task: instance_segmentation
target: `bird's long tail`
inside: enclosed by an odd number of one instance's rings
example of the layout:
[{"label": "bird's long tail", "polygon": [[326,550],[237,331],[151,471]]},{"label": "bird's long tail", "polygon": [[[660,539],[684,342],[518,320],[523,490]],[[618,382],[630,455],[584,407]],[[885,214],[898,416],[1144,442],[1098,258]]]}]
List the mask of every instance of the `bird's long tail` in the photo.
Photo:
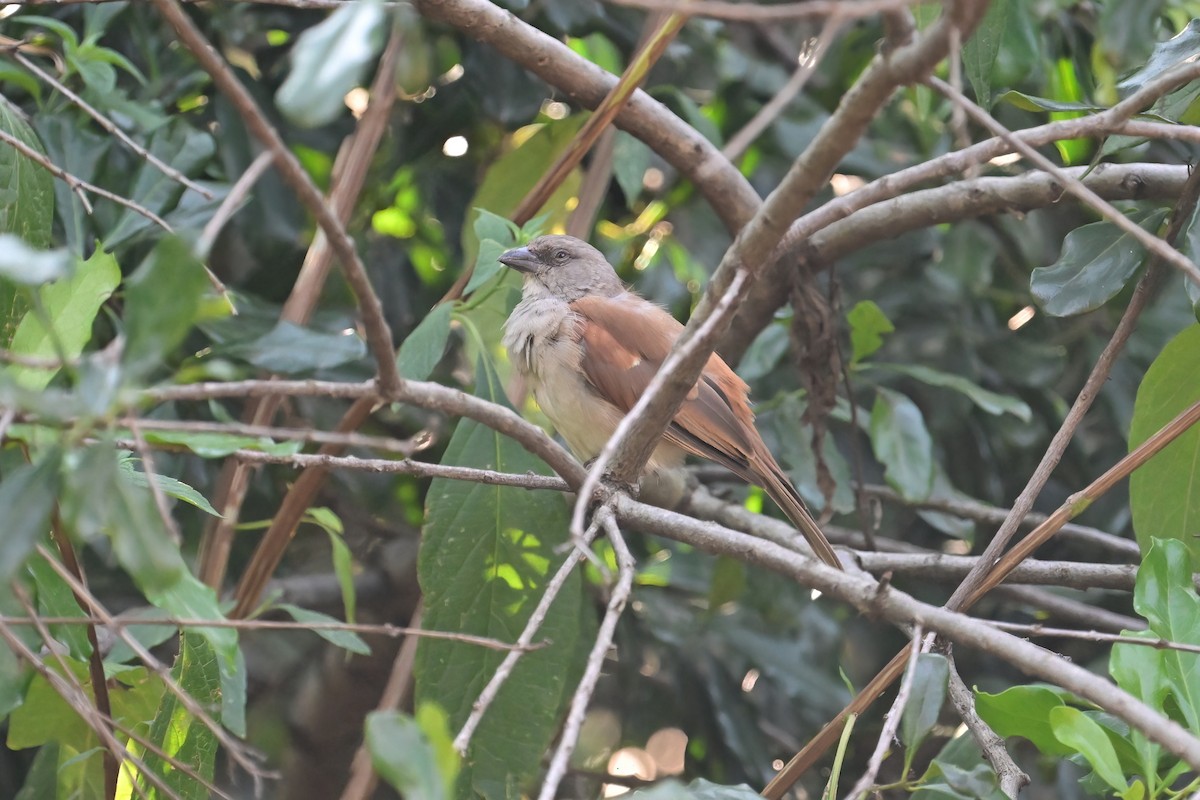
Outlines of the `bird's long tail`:
[{"label": "bird's long tail", "polygon": [[838,569],[844,569],[835,551],[808,510],[795,488],[779,466],[769,456],[765,459],[760,456],[757,471],[761,484],[768,494],[793,523],[803,535],[817,557],[828,565]]}]

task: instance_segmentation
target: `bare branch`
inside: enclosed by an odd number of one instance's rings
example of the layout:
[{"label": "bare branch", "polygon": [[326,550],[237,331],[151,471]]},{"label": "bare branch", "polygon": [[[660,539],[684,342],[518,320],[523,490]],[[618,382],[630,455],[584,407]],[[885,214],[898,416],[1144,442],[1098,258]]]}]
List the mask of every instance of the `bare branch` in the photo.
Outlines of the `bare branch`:
[{"label": "bare branch", "polygon": [[761,5],[749,2],[728,2],[724,0],[605,0],[613,5],[640,8],[652,11],[678,13],[690,17],[703,17],[735,22],[778,22],[805,19],[840,16],[844,19],[856,19],[876,14],[893,11],[917,4],[916,0],[810,0]]},{"label": "bare branch", "polygon": [[554,800],[559,784],[567,769],[569,758],[576,745],[589,702],[599,678],[602,666],[613,640],[615,629],[631,594],[636,564],[626,545],[609,506],[605,505],[597,510],[596,515],[615,551],[618,569],[617,581],[611,592],[605,614],[600,625],[592,648],[586,661],[582,677],[573,695],[559,744],[554,753],[538,796],[538,800]]},{"label": "bare branch", "polygon": [[1015,762],[1008,752],[1004,741],[979,715],[976,709],[974,694],[964,683],[953,657],[948,657],[949,669],[948,694],[960,717],[987,760],[997,774],[1001,790],[1010,798],[1017,798],[1021,788],[1029,784],[1030,778]]}]

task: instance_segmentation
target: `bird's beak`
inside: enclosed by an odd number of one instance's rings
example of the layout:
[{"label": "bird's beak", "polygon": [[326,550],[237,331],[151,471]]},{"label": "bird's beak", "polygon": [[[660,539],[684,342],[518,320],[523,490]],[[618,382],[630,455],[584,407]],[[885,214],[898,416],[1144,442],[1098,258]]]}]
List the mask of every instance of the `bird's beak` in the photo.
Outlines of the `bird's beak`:
[{"label": "bird's beak", "polygon": [[526,247],[518,247],[505,252],[497,259],[500,263],[519,272],[526,273],[534,273],[540,265],[538,258]]}]

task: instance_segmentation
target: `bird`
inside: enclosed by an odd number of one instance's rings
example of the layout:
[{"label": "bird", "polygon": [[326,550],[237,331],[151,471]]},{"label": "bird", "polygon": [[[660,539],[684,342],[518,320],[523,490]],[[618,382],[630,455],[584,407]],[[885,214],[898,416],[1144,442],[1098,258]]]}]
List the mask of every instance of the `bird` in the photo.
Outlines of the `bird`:
[{"label": "bird", "polygon": [[[566,235],[544,235],[504,252],[497,261],[524,276],[522,296],[505,323],[503,342],[515,369],[531,388],[535,399],[575,455],[586,463],[598,456],[624,416],[634,407],[685,328],[670,313],[627,288],[602,253],[585,241]],[[755,427],[748,385],[714,352],[654,450],[644,471],[649,474],[680,467],[688,453],[718,463],[745,481],[761,486],[804,536],[815,555],[829,566],[842,569],[841,561]]]}]

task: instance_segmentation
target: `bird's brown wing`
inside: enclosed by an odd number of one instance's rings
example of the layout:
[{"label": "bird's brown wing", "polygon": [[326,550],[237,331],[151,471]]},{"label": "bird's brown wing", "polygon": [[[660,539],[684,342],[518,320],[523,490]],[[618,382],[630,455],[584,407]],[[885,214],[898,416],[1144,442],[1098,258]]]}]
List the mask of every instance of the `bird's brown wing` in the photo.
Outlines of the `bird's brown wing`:
[{"label": "bird's brown wing", "polygon": [[[575,301],[570,305],[580,318],[581,367],[588,381],[602,397],[624,412],[628,412],[639,399],[665,359],[683,326],[666,312],[641,298],[628,294],[613,298],[590,296]],[[710,359],[700,380],[687,396],[665,435],[668,441],[691,453],[720,463],[747,480],[756,481],[749,469],[749,459],[754,450],[753,418],[746,400],[747,386],[715,353]]]},{"label": "bird's brown wing", "polygon": [[[754,426],[747,386],[718,355],[712,354],[699,380],[686,397],[663,437],[685,451],[720,464],[744,480],[762,486],[798,528],[821,560],[840,569],[840,561],[784,472],[771,455]],[[635,295],[625,294],[614,298],[587,296],[570,303],[579,319],[578,332],[582,352],[581,367],[587,380],[600,396],[626,414],[638,401],[684,327],[664,310]]]}]

